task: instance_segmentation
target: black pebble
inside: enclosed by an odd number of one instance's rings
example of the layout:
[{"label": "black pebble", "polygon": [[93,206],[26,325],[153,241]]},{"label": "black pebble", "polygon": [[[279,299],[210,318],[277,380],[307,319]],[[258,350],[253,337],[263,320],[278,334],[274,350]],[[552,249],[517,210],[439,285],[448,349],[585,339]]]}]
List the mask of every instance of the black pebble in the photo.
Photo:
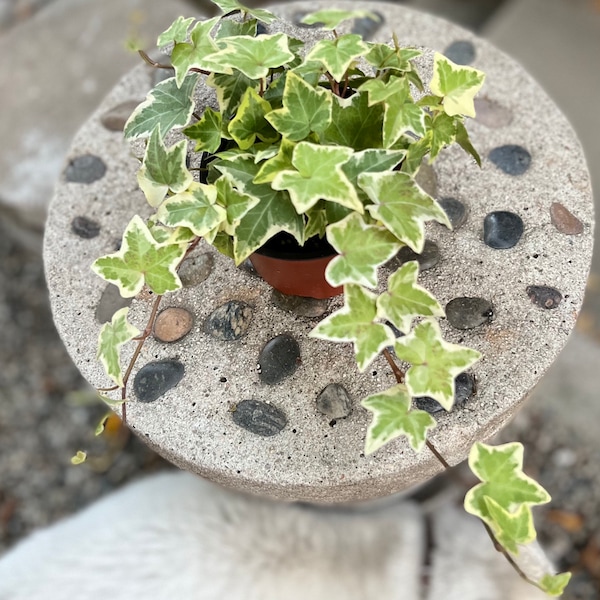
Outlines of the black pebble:
[{"label": "black pebble", "polygon": [[494,315],[492,304],[488,300],[477,297],[459,297],[450,301],[445,307],[445,311],[448,321],[454,328],[463,330],[467,329],[471,329],[490,322]]},{"label": "black pebble", "polygon": [[352,401],[346,389],[341,384],[333,383],[326,386],[320,393],[317,398],[317,407],[320,412],[332,419],[338,419],[347,417],[352,412]]},{"label": "black pebble", "polygon": [[468,214],[468,209],[466,205],[457,199],[450,197],[440,199],[439,203],[443,210],[444,210],[450,221],[454,230],[459,229],[466,222]]},{"label": "black pebble", "polygon": [[523,147],[516,145],[505,145],[495,148],[490,152],[489,157],[492,162],[505,173],[514,176],[518,176],[523,174],[529,169],[532,158],[530,153]]},{"label": "black pebble", "polygon": [[229,301],[216,309],[208,318],[205,323],[204,327],[204,331],[216,339],[223,341],[233,341],[239,339],[245,335],[248,329],[252,318],[253,312],[252,308],[246,303],[239,301]]},{"label": "black pebble", "polygon": [[440,259],[440,251],[438,245],[434,242],[430,240],[426,240],[421,254],[417,254],[409,246],[404,246],[398,253],[396,257],[400,264],[402,264],[416,260],[419,264],[419,270],[424,271],[432,268],[437,265]]},{"label": "black pebble", "polygon": [[101,227],[100,224],[86,217],[78,216],[73,219],[71,223],[71,228],[74,233],[80,237],[86,239],[91,239],[99,235]]},{"label": "black pebble", "polygon": [[[476,388],[475,379],[473,375],[463,372],[456,377],[454,386],[455,396],[455,401],[452,410],[463,407],[470,398],[475,394]],[[429,397],[415,398],[415,406],[419,409],[432,414],[446,410],[437,401]]]},{"label": "black pebble", "polygon": [[353,34],[359,34],[365,40],[370,40],[385,22],[385,18],[379,13],[375,13],[377,20],[369,17],[364,17],[355,19],[351,32]]},{"label": "black pebble", "polygon": [[547,286],[539,286],[533,285],[527,287],[526,291],[533,303],[545,309],[553,309],[558,307],[563,298],[561,292],[555,288]]},{"label": "black pebble", "polygon": [[155,401],[169,390],[177,385],[183,378],[185,369],[183,364],[176,360],[162,360],[149,363],[140,369],[136,375],[134,381],[134,390],[137,397],[141,402],[149,403]]},{"label": "black pebble", "polygon": [[274,406],[261,401],[253,400],[244,400],[238,404],[232,414],[233,421],[239,426],[257,435],[265,437],[273,436],[283,430],[287,423],[287,419],[285,414],[281,410]]},{"label": "black pebble", "polygon": [[506,211],[496,211],[487,214],[484,220],[484,240],[485,244],[494,249],[508,249],[513,247],[518,243],[524,232],[524,224],[520,216],[512,212]]},{"label": "black pebble", "polygon": [[468,65],[472,64],[476,56],[476,49],[472,42],[465,40],[459,40],[452,43],[444,50],[443,54],[450,60],[459,65]]},{"label": "black pebble", "polygon": [[69,164],[65,171],[65,176],[67,181],[75,183],[81,183],[90,184],[102,178],[106,172],[106,165],[99,157],[89,154],[74,158]]},{"label": "black pebble", "polygon": [[295,372],[299,366],[300,360],[300,348],[297,341],[291,336],[287,334],[283,334],[275,337],[267,342],[259,354],[258,365],[260,378],[262,382],[272,385],[278,383]]}]

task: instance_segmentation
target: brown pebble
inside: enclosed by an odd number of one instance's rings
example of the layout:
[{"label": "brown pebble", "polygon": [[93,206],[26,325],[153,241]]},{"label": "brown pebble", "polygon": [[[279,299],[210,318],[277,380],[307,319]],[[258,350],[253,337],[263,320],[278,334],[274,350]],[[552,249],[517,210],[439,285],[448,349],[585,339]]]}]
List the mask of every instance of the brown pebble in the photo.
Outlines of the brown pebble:
[{"label": "brown pebble", "polygon": [[154,327],[154,334],[155,338],[162,342],[169,343],[175,342],[181,339],[190,332],[193,325],[193,317],[190,312],[182,308],[171,307],[162,311],[157,318]]},{"label": "brown pebble", "polygon": [[475,101],[476,121],[491,129],[498,129],[509,125],[512,121],[513,116],[510,110],[497,102],[488,98],[477,98]]},{"label": "brown pebble", "polygon": [[583,223],[576,217],[564,206],[557,202],[553,202],[550,209],[551,220],[552,224],[562,233],[568,235],[578,235],[583,233]]},{"label": "brown pebble", "polygon": [[128,119],[132,113],[142,101],[132,100],[122,103],[114,107],[102,115],[101,120],[102,125],[107,129],[111,131],[122,132]]}]

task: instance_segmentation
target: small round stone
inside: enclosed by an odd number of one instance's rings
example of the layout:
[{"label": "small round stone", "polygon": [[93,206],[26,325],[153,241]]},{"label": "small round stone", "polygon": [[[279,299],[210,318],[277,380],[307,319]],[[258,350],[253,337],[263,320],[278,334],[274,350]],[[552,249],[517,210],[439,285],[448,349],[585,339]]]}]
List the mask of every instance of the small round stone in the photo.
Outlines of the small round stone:
[{"label": "small round stone", "polygon": [[385,22],[385,18],[379,13],[375,13],[376,19],[369,17],[355,18],[351,33],[360,35],[365,40],[371,39],[383,25]]},{"label": "small round stone", "polygon": [[485,244],[494,249],[508,249],[513,247],[518,243],[522,236],[524,231],[524,224],[520,216],[510,211],[494,211],[485,216],[484,223],[484,240]]},{"label": "small round stone", "polygon": [[101,228],[100,224],[93,220],[83,216],[76,216],[71,223],[71,230],[80,237],[86,239],[91,239],[98,236]]},{"label": "small round stone", "polygon": [[258,369],[261,382],[271,385],[277,384],[294,373],[297,369],[301,361],[300,352],[300,348],[297,341],[290,334],[282,334],[268,341],[260,352],[258,360]]},{"label": "small round stone", "polygon": [[513,116],[511,111],[497,102],[484,97],[485,98],[477,98],[474,100],[476,115],[476,121],[491,129],[498,129],[507,126],[512,122]]},{"label": "small round stone", "polygon": [[68,182],[90,184],[102,178],[106,172],[106,165],[99,157],[87,154],[74,158],[68,165],[65,171],[65,177]]},{"label": "small round stone", "polygon": [[565,206],[557,202],[552,203],[550,210],[551,221],[558,231],[566,235],[578,235],[583,233],[583,223],[568,210]]},{"label": "small round stone", "polygon": [[440,251],[438,245],[434,242],[430,240],[426,240],[423,249],[422,253],[418,254],[413,251],[409,246],[403,246],[396,256],[397,260],[401,265],[408,262],[416,260],[419,264],[420,271],[424,271],[432,268],[437,265],[440,259]]},{"label": "small round stone", "polygon": [[134,379],[134,392],[139,401],[146,403],[154,402],[168,391],[177,385],[182,379],[185,372],[184,366],[180,361],[168,359],[148,363],[138,371]]},{"label": "small round stone", "polygon": [[218,340],[225,341],[234,341],[239,339],[247,333],[253,314],[252,308],[244,302],[238,301],[229,301],[216,309],[208,318],[205,323],[204,328],[205,332]]},{"label": "small round stone", "polygon": [[[474,376],[466,372],[462,372],[455,378],[454,391],[455,398],[452,410],[463,407],[466,403],[476,392],[476,385]],[[444,409],[441,404],[432,398],[428,397],[415,398],[415,405],[419,410],[423,410],[432,414],[443,411]]]},{"label": "small round stone", "polygon": [[449,45],[444,51],[443,54],[453,62],[459,65],[469,65],[474,62],[476,55],[476,50],[474,44],[467,40],[457,40]]},{"label": "small round stone", "polygon": [[488,300],[477,297],[459,297],[452,300],[446,305],[445,310],[448,321],[454,328],[463,330],[475,328],[491,321],[494,316],[494,312],[492,304]]},{"label": "small round stone", "polygon": [[188,310],[178,307],[170,307],[160,312],[156,319],[154,327],[154,334],[155,338],[162,342],[171,343],[178,341],[188,334],[192,328],[194,321],[193,315]]},{"label": "small round stone", "polygon": [[328,310],[329,304],[329,300],[325,299],[317,299],[305,297],[284,294],[277,290],[273,289],[271,299],[274,305],[283,310],[297,315],[301,317],[312,318],[316,318],[322,316]]},{"label": "small round stone", "polygon": [[451,223],[454,231],[463,226],[467,219],[468,215],[468,207],[463,202],[451,197],[441,198],[439,204],[447,215]]},{"label": "small round stone", "polygon": [[102,115],[101,122],[104,127],[110,131],[121,132],[123,131],[126,123],[130,116],[140,103],[142,101],[129,100],[114,107]]},{"label": "small round stone", "polygon": [[115,313],[122,308],[130,306],[134,298],[123,298],[120,294],[118,287],[112,284],[108,284],[101,296],[95,312],[95,319],[101,324],[110,322]]},{"label": "small round stone", "polygon": [[320,393],[317,398],[316,404],[319,411],[331,419],[339,419],[347,417],[352,412],[352,401],[346,389],[341,384],[333,383],[326,386]]},{"label": "small round stone", "polygon": [[179,270],[179,275],[184,287],[190,287],[198,285],[206,280],[210,275],[214,267],[214,256],[210,253],[204,253],[200,254],[189,256],[184,262]]},{"label": "small round stone", "polygon": [[532,302],[536,305],[546,309],[553,309],[558,307],[563,298],[561,292],[555,288],[547,286],[542,286],[532,285],[527,287],[526,291]]},{"label": "small round stone", "polygon": [[524,148],[518,145],[505,145],[494,149],[489,154],[489,159],[500,169],[507,174],[513,176],[518,176],[524,174],[530,167],[532,158],[530,153]]},{"label": "small round stone", "polygon": [[282,411],[273,405],[261,401],[253,400],[244,400],[235,406],[236,407],[232,414],[232,418],[235,424],[257,435],[265,437],[269,437],[277,434],[283,430],[287,423],[287,417]]}]

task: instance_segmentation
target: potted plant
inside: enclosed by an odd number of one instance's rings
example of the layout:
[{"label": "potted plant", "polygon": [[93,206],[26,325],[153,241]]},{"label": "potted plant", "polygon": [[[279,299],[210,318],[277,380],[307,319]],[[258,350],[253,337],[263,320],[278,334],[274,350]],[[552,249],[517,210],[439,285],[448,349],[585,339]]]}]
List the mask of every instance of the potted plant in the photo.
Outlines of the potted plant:
[{"label": "potted plant", "polygon": [[[283,293],[322,298],[344,293],[344,306],[319,322],[309,335],[334,342],[353,342],[358,370],[364,371],[379,354],[384,355],[397,379],[395,385],[363,399],[362,405],[374,414],[366,438],[365,453],[371,453],[404,434],[417,452],[427,445],[447,468],[448,464],[426,438],[435,421],[428,412],[411,408],[413,398],[428,396],[450,411],[454,401],[454,379],[479,359],[479,351],[446,342],[436,321],[445,314],[439,302],[418,283],[419,268],[416,260],[404,263],[383,283],[377,272],[405,246],[418,254],[424,249],[424,223],[432,220],[451,227],[445,211],[415,180],[424,161],[433,162],[446,146],[457,143],[480,164],[479,156],[470,141],[464,119],[474,116],[474,98],[485,80],[483,72],[455,64],[440,54],[433,55],[433,76],[425,87],[414,62],[420,50],[401,47],[395,37],[390,44],[368,43],[355,33],[337,34],[342,21],[371,15],[366,11],[324,10],[305,17],[306,25],[320,24],[327,33],[312,46],[281,33],[269,34],[261,30],[276,18],[267,10],[246,8],[234,0],[212,0],[225,15],[201,21],[180,17],[158,38],[158,46],[170,49],[171,66],[145,59],[158,68],[174,68],[175,76],[158,83],[126,123],[125,138],[146,140],[137,181],[154,213],[148,219],[135,214],[125,230],[119,251],[97,259],[92,269],[130,298],[148,288],[157,298],[143,334],[127,321],[127,308],[121,310],[101,329],[98,356],[115,386],[100,391],[107,402],[125,405],[128,380],[144,341],[152,331],[162,296],[181,287],[178,269],[202,239],[239,265],[249,259],[263,278]],[[550,501],[547,492],[522,472],[522,448],[518,443],[495,447],[476,443],[468,461],[481,482],[465,496],[465,510],[480,517],[493,540],[512,563],[520,548],[536,539],[530,507]],[[560,595],[570,575],[545,573],[531,582],[552,595]],[[195,91],[201,79],[215,91],[215,104],[195,107]],[[120,346],[137,340],[136,352],[125,371],[120,362]],[[108,394],[121,393],[117,401]]]}]

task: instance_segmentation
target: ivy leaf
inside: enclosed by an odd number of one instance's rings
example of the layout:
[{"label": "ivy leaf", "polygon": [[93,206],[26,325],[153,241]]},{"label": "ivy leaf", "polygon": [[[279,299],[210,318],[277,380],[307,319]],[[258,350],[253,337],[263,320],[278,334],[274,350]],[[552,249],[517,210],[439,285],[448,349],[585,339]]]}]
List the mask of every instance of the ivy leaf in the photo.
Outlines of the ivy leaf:
[{"label": "ivy leaf", "polygon": [[294,148],[292,162],[297,171],[284,171],[277,174],[272,183],[274,189],[288,191],[294,206],[299,214],[304,213],[321,199],[334,202],[362,213],[364,209],[354,188],[344,173],[341,167],[353,153],[351,148],[318,145],[307,142],[301,142]]},{"label": "ivy leaf", "polygon": [[477,151],[473,146],[470,140],[468,132],[463,122],[459,120],[456,123],[456,142],[460,145],[463,150],[472,156],[481,169],[481,159]]},{"label": "ivy leaf", "polygon": [[443,112],[439,112],[434,118],[428,115],[426,119],[428,131],[426,139],[429,140],[430,150],[430,156],[429,160],[430,164],[434,161],[442,150],[447,146],[451,144],[455,141],[457,132],[456,119]]},{"label": "ivy leaf", "polygon": [[76,455],[73,456],[70,461],[72,465],[79,465],[84,463],[87,459],[87,453],[83,451],[77,451]]},{"label": "ivy leaf", "polygon": [[231,74],[212,73],[206,80],[207,85],[216,89],[220,110],[224,118],[228,118],[237,111],[242,98],[248,87],[258,91],[260,83],[248,77],[239,71],[235,71]]},{"label": "ivy leaf", "polygon": [[113,316],[111,322],[104,324],[100,331],[99,338],[97,356],[104,368],[106,373],[119,387],[123,387],[123,376],[120,361],[120,350],[122,346],[140,334],[139,330],[130,324],[127,320],[127,315],[130,308],[126,307],[116,312]]},{"label": "ivy leaf", "polygon": [[334,30],[338,28],[341,23],[347,20],[367,18],[380,23],[381,18],[373,12],[361,10],[325,9],[314,12],[306,16],[302,19],[302,23],[309,25],[313,25],[318,24],[323,30]]},{"label": "ivy leaf", "polygon": [[253,181],[258,184],[263,183],[271,183],[277,174],[282,171],[294,169],[292,161],[293,153],[296,144],[285,138],[282,138],[280,146],[276,155],[260,164],[260,169]]},{"label": "ivy leaf", "polygon": [[241,219],[254,207],[259,203],[259,198],[254,197],[239,191],[235,188],[228,177],[224,176],[218,179],[215,184],[219,204],[225,208],[227,225],[225,228],[226,233],[233,235],[235,229]]},{"label": "ivy leaf", "polygon": [[415,142],[411,143],[406,152],[406,156],[402,164],[401,171],[414,178],[420,168],[424,158],[430,150],[431,140],[430,136],[426,136],[423,138]]},{"label": "ivy leaf", "polygon": [[189,28],[194,19],[193,17],[185,19],[182,15],[173,22],[171,26],[158,37],[157,43],[158,47],[163,47],[172,42],[177,43],[186,42]]},{"label": "ivy leaf", "polygon": [[410,61],[420,56],[422,52],[416,49],[408,48],[393,47],[383,43],[368,43],[369,50],[365,57],[366,61],[379,71],[386,70],[390,70],[397,71],[401,73],[408,72],[413,68]]},{"label": "ivy leaf", "polygon": [[160,125],[160,134],[163,138],[175,127],[183,127],[188,123],[192,115],[194,108],[193,94],[198,78],[198,74],[192,73],[185,78],[182,85],[178,87],[175,78],[171,78],[157,84],[148,95],[146,100],[135,109],[125,125],[124,134],[127,139],[132,139],[149,136]]},{"label": "ivy leaf", "polygon": [[554,597],[557,597],[562,595],[571,578],[571,573],[570,572],[553,575],[545,574],[538,583],[538,587],[547,594]]},{"label": "ivy leaf", "polygon": [[355,152],[346,163],[342,165],[342,169],[359,194],[359,198],[363,199],[367,199],[367,195],[358,186],[358,177],[363,173],[369,173],[389,171],[393,169],[403,160],[406,155],[406,150],[368,149],[359,152]]},{"label": "ivy leaf", "polygon": [[312,48],[306,57],[306,61],[316,61],[322,63],[337,82],[341,82],[352,63],[367,52],[369,48],[362,40],[361,36],[356,34],[346,34],[331,40],[321,40]]},{"label": "ivy leaf", "polygon": [[221,41],[222,47],[215,53],[206,58],[223,68],[232,68],[241,72],[249,78],[256,80],[264,78],[268,75],[270,69],[276,69],[293,60],[295,55],[290,51],[286,35],[282,33],[271,35],[262,35],[257,37],[245,36],[234,36]]},{"label": "ivy leaf", "polygon": [[501,506],[492,498],[488,496],[483,497],[488,512],[490,516],[490,522],[495,523],[493,528],[495,538],[505,549],[514,554],[519,554],[519,545],[524,545],[533,541],[536,537],[536,533],[530,508],[524,504],[519,505],[513,512],[506,510]]},{"label": "ivy leaf", "polygon": [[368,428],[365,446],[365,454],[369,455],[399,436],[406,435],[411,446],[416,452],[420,452],[424,445],[427,437],[427,431],[435,427],[436,422],[430,414],[421,410],[410,410],[411,398],[405,386],[397,385],[383,392],[369,396],[361,402],[362,406],[373,413],[373,419]]},{"label": "ivy leaf", "polygon": [[366,224],[359,214],[353,213],[343,220],[331,225],[327,229],[327,240],[339,254],[328,264],[325,274],[327,281],[334,287],[350,283],[362,285],[373,288],[377,288],[377,268],[389,260],[397,253],[401,246],[397,239],[384,228]]},{"label": "ivy leaf", "polygon": [[168,150],[163,142],[160,130],[160,124],[153,131],[148,142],[142,166],[138,173],[138,182],[151,206],[156,207],[163,201],[169,190],[175,193],[183,191],[192,183],[193,178],[186,165],[187,142],[183,139]]},{"label": "ivy leaf", "polygon": [[243,21],[236,21],[229,19],[223,19],[216,34],[215,39],[221,39],[234,36],[245,35],[251,36],[253,37],[257,35],[257,19],[251,19]]},{"label": "ivy leaf", "polygon": [[384,112],[383,106],[379,105],[369,107],[367,94],[358,93],[347,99],[334,99],[331,124],[321,136],[321,144],[332,144],[350,147],[357,151],[382,147],[382,132]]},{"label": "ivy leaf", "polygon": [[367,173],[359,176],[358,181],[359,185],[374,203],[366,208],[373,218],[380,220],[398,239],[412,248],[415,252],[420,253],[423,248],[425,239],[424,228],[424,221],[433,220],[451,227],[450,223],[446,214],[436,201],[420,188],[413,178],[402,172],[386,172],[384,173]]},{"label": "ivy leaf", "polygon": [[307,212],[307,222],[305,228],[305,239],[309,239],[314,236],[318,235],[320,238],[324,237],[328,223],[327,215],[326,211],[318,204]]},{"label": "ivy leaf", "polygon": [[[523,473],[523,445],[515,442],[498,446],[491,446],[478,442],[471,449],[468,461],[471,470],[481,482],[467,492],[464,502],[465,510],[481,519],[491,527],[494,532],[499,534],[506,519],[502,517],[500,523],[495,519],[500,513],[499,509],[508,512],[518,514],[524,505],[530,512],[532,506],[544,504],[551,500],[547,491],[534,480]],[[533,536],[525,541],[532,541],[535,537],[535,530]],[[505,535],[510,531],[504,530]]]},{"label": "ivy leaf", "polygon": [[390,328],[376,321],[376,295],[358,285],[350,284],[344,288],[345,303],[343,308],[335,312],[322,321],[310,332],[309,336],[336,342],[353,342],[357,364],[360,371],[364,372],[367,367],[386,346],[393,344],[395,338],[394,334]]},{"label": "ivy leaf", "polygon": [[219,7],[225,16],[226,15],[238,11],[242,12],[244,15],[248,15],[266,24],[272,23],[277,17],[269,11],[264,9],[255,9],[247,7],[242,4],[237,0],[211,0],[213,4]]},{"label": "ivy leaf", "polygon": [[447,411],[451,410],[454,400],[454,378],[478,361],[481,356],[476,350],[449,343],[443,340],[438,323],[434,320],[428,319],[418,324],[412,332],[404,337],[396,339],[394,349],[398,358],[412,364],[406,374],[406,385],[413,397],[428,396],[438,401]]},{"label": "ivy leaf", "polygon": [[92,264],[92,270],[106,281],[117,285],[123,297],[128,298],[136,296],[142,289],[145,282],[155,294],[161,295],[169,291],[174,291],[181,288],[181,282],[176,272],[176,268],[186,252],[186,245],[163,245],[156,242],[140,216],[135,215],[126,228],[120,250],[116,253],[99,258]]},{"label": "ivy leaf", "polygon": [[333,102],[331,93],[323,89],[316,89],[292,71],[287,74],[283,97],[283,107],[269,113],[266,118],[280,134],[292,141],[300,141],[304,139],[312,132],[319,132],[325,130],[331,123]]},{"label": "ivy leaf", "polygon": [[211,108],[207,107],[199,121],[185,128],[182,133],[190,139],[196,141],[195,152],[204,151],[212,154],[216,152],[221,144],[222,122],[222,116],[220,112],[215,111]]},{"label": "ivy leaf", "polygon": [[436,95],[444,97],[443,104],[444,110],[448,116],[462,115],[475,118],[474,98],[484,83],[485,73],[471,67],[457,65],[436,51],[434,58],[433,76],[430,85],[431,92]]},{"label": "ivy leaf", "polygon": [[388,321],[403,333],[408,334],[411,328],[413,319],[420,316],[427,317],[440,317],[444,315],[444,311],[438,301],[425,289],[417,284],[419,271],[418,262],[412,261],[403,265],[389,277],[387,289],[377,300],[378,318]]},{"label": "ivy leaf", "polygon": [[243,96],[237,113],[234,119],[230,120],[228,129],[230,134],[242,150],[250,148],[254,143],[257,137],[264,142],[274,142],[279,139],[279,135],[265,118],[265,115],[271,111],[271,106],[267,101],[260,97],[258,93],[252,88],[247,88]]},{"label": "ivy leaf", "polygon": [[197,183],[194,182],[187,191],[168,198],[160,207],[157,212],[158,219],[167,226],[174,227],[185,227],[189,229],[197,236],[203,236],[226,220],[227,214],[224,208],[216,204],[217,190],[215,186]]},{"label": "ivy leaf", "polygon": [[[191,32],[189,42],[177,43],[173,49],[171,56],[171,61],[176,73],[176,81],[178,86],[181,86],[191,68],[213,71],[222,71],[220,65],[211,61],[208,57],[218,50],[218,46],[213,39],[210,34],[215,25],[219,22],[219,18],[215,17],[204,21],[199,21],[194,27]],[[231,72],[228,68],[224,72]]]},{"label": "ivy leaf", "polygon": [[405,78],[391,77],[388,82],[377,79],[371,79],[360,87],[360,91],[367,91],[369,98],[369,107],[383,102],[384,109],[383,145],[386,149],[392,146],[407,132],[411,132],[418,136],[422,136],[426,134],[425,123],[425,113],[422,108],[415,104],[411,96],[409,84]]}]

